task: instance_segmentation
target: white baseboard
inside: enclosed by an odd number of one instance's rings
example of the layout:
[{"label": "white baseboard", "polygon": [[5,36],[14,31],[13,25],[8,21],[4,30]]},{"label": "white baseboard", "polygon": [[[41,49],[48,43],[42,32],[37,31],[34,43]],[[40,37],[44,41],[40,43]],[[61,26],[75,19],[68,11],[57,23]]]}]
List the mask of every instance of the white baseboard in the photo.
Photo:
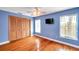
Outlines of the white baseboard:
[{"label": "white baseboard", "polygon": [[6,44],[10,42],[11,41],[7,41],[0,43],[0,45]]},{"label": "white baseboard", "polygon": [[36,34],[34,35],[37,36],[38,36],[49,40],[57,42],[63,44],[71,46],[75,48],[79,48],[79,46],[78,46],[68,43],[57,40],[46,37]]}]

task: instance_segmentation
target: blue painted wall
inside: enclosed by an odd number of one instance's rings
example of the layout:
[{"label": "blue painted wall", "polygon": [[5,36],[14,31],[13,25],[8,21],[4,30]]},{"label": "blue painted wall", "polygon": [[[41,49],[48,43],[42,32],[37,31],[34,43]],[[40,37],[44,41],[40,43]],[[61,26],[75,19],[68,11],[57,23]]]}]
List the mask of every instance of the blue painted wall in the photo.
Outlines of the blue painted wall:
[{"label": "blue painted wall", "polygon": [[19,13],[18,14],[10,12],[0,10],[0,43],[7,41],[8,41],[8,17],[9,15],[21,17],[26,18],[32,19],[33,21],[33,18],[28,16],[25,16]]},{"label": "blue painted wall", "polygon": [[[35,17],[35,20],[38,19],[42,20],[41,21],[41,33],[34,33],[37,34],[50,38],[61,41],[66,42],[71,44],[78,45],[79,47],[79,26],[78,27],[78,40],[65,39],[65,38],[60,37],[60,16],[71,14],[78,14],[78,23],[79,21],[79,8],[77,8],[79,7],[67,10],[62,11],[54,13],[53,13],[46,15]],[[54,22],[55,20],[54,24],[48,24],[50,25],[46,24],[45,23],[45,19],[47,18],[54,18]],[[79,22],[78,24],[79,25]]]}]

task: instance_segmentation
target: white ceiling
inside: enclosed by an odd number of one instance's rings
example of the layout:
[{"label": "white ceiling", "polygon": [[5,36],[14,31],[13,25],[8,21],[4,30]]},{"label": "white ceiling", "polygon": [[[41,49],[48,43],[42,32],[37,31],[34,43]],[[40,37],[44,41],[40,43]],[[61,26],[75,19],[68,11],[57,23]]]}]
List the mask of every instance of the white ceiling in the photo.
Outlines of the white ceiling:
[{"label": "white ceiling", "polygon": [[[34,17],[33,13],[32,15],[33,9],[36,7],[0,7],[0,10],[3,10],[16,13],[21,13],[21,14],[30,16]],[[75,7],[39,7],[41,11],[41,15],[43,15],[56,12],[68,9],[73,8]]]}]

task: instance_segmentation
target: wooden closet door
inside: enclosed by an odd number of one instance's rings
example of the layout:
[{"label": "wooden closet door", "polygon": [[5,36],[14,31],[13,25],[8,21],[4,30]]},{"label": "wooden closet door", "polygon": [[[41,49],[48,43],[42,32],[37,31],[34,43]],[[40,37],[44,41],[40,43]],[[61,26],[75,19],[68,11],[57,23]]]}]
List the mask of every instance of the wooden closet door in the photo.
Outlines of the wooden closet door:
[{"label": "wooden closet door", "polygon": [[32,26],[30,25],[31,23],[29,19],[25,19],[25,29],[27,38],[29,35],[30,37],[31,32],[29,31],[31,31],[30,27]]},{"label": "wooden closet door", "polygon": [[25,18],[23,18],[22,21],[22,36],[23,38],[26,37],[30,36],[30,20],[29,20]]},{"label": "wooden closet door", "polygon": [[22,20],[22,36],[23,38],[26,37],[25,32],[26,34],[25,29],[25,21],[23,17]]},{"label": "wooden closet door", "polygon": [[9,40],[11,41],[16,40],[16,18],[13,16],[9,16]]},{"label": "wooden closet door", "polygon": [[22,20],[21,22],[22,19],[18,17],[16,17],[16,37],[17,39],[21,39],[22,37]]}]

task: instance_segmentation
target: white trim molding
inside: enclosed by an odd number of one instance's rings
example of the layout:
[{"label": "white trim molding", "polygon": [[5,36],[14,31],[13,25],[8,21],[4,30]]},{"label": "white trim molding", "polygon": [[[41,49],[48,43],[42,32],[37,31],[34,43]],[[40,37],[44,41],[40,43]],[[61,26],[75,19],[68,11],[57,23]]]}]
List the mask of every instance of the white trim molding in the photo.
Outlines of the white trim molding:
[{"label": "white trim molding", "polygon": [[7,41],[0,43],[0,45],[6,44],[10,42],[11,41]]},{"label": "white trim molding", "polygon": [[79,48],[79,46],[78,46],[68,43],[57,40],[46,37],[36,34],[34,35],[40,37],[41,37],[49,40],[57,42],[63,44],[76,48]]}]

